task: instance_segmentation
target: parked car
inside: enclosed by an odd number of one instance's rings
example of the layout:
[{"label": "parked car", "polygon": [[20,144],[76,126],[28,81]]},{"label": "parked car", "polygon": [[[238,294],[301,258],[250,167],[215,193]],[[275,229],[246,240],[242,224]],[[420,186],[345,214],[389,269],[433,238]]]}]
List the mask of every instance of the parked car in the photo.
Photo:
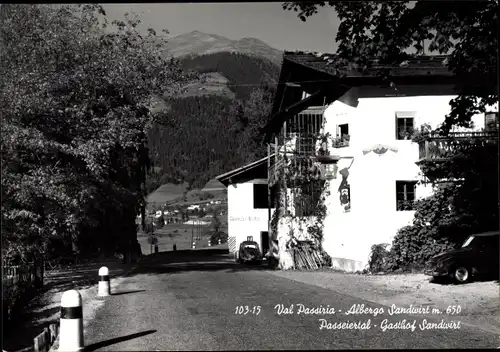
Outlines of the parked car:
[{"label": "parked car", "polygon": [[433,257],[429,262],[427,267],[425,273],[436,278],[445,277],[450,278],[457,283],[461,284],[469,282],[476,276],[491,276],[498,279],[499,275],[499,231],[488,232],[471,235],[465,240],[461,248],[448,251]]},{"label": "parked car", "polygon": [[260,262],[262,259],[262,254],[260,250],[257,242],[251,241],[243,241],[240,245],[236,260],[240,263],[253,262]]}]

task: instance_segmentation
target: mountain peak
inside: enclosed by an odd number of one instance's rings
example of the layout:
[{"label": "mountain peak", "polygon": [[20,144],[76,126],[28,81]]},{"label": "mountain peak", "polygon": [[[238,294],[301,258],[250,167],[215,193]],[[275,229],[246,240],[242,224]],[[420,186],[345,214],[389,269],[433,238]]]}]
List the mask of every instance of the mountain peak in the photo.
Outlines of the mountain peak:
[{"label": "mountain peak", "polygon": [[166,46],[166,50],[175,57],[179,57],[189,55],[203,55],[218,52],[237,52],[254,56],[263,57],[279,65],[281,64],[282,56],[281,51],[271,47],[260,39],[249,37],[245,37],[238,40],[234,40],[218,35],[205,33],[198,30],[193,31],[175,36],[170,38]]}]

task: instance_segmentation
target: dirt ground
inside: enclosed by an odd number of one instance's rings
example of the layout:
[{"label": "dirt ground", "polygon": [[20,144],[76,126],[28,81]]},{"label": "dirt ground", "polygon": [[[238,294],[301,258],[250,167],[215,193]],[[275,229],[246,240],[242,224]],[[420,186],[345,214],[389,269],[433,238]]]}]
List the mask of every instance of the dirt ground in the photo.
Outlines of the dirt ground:
[{"label": "dirt ground", "polygon": [[103,262],[77,265],[70,271],[53,271],[44,278],[44,288],[37,297],[31,300],[9,327],[3,327],[3,351],[16,351],[32,345],[34,337],[41,333],[45,327],[52,323],[58,323],[59,319],[61,297],[64,292],[71,289],[77,289],[82,297],[84,322],[91,321],[97,310],[105,302],[96,298],[97,294],[98,271],[101,266],[107,266],[110,272],[112,292],[125,279],[121,277],[133,266],[115,260]]},{"label": "dirt ground", "polygon": [[411,304],[415,306],[428,306],[440,309],[444,313],[449,306],[455,306],[456,311],[460,307],[460,319],[464,325],[470,325],[480,329],[500,334],[500,287],[497,281],[481,282],[474,282],[463,285],[443,284],[433,283],[428,276],[421,274],[371,275],[349,274],[329,271],[321,272],[287,271],[272,271],[274,275],[321,287],[389,307],[394,304],[398,307],[407,307]]}]

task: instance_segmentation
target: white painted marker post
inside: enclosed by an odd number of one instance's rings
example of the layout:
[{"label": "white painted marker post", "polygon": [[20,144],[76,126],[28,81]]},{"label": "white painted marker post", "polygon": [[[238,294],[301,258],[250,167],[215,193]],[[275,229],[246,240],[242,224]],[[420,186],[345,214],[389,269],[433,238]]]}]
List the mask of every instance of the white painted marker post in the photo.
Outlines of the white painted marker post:
[{"label": "white painted marker post", "polygon": [[60,327],[59,334],[60,338],[58,351],[67,352],[73,352],[82,351],[84,347],[83,320],[82,298],[79,292],[75,290],[70,290],[63,293],[61,300],[61,306]]},{"label": "white painted marker post", "polygon": [[104,266],[99,269],[99,271],[98,294],[99,297],[106,297],[111,295],[110,285],[109,272],[108,268]]}]

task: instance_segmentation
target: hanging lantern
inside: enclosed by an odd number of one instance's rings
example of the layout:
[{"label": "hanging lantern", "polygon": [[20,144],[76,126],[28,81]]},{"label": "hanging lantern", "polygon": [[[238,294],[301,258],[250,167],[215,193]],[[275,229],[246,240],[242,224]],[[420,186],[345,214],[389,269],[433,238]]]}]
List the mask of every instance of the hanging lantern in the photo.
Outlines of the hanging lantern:
[{"label": "hanging lantern", "polygon": [[328,180],[336,179],[337,178],[337,174],[338,168],[337,164],[325,164],[325,179]]},{"label": "hanging lantern", "polygon": [[316,159],[320,164],[321,162],[322,175],[322,179],[330,180],[332,179],[336,179],[337,175],[338,166],[336,165],[337,163],[341,158],[340,156],[336,155],[317,155]]}]

